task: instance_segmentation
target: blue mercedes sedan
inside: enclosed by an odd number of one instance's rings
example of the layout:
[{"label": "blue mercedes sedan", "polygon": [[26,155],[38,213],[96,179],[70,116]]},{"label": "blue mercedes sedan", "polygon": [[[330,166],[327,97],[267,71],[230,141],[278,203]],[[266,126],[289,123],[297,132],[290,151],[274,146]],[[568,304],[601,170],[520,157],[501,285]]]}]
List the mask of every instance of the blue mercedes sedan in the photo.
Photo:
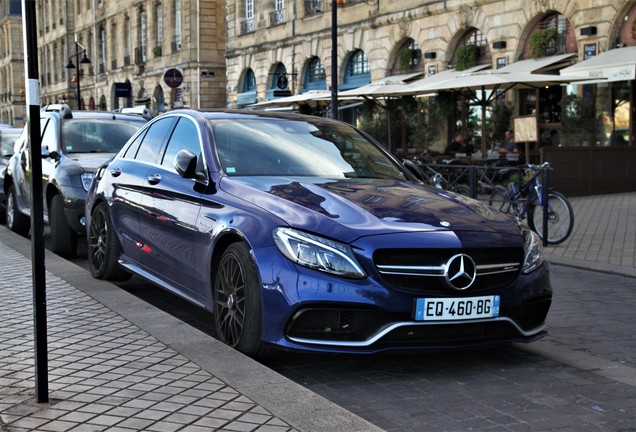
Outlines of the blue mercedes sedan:
[{"label": "blue mercedes sedan", "polygon": [[543,336],[552,294],[549,273],[537,235],[508,216],[474,200],[422,184],[375,140],[348,124],[324,118],[253,111],[200,112],[193,110],[175,110],[156,117],[135,134],[116,156],[96,173],[86,201],[89,262],[93,277],[122,281],[134,273],[212,313],[219,340],[251,356],[264,356],[278,349],[350,353],[373,353],[388,350],[456,348],[531,341]]}]

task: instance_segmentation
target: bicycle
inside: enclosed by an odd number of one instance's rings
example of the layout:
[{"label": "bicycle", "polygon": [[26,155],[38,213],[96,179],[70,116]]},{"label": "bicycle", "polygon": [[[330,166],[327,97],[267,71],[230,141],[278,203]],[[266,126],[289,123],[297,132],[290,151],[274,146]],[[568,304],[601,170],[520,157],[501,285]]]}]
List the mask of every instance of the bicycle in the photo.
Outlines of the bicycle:
[{"label": "bicycle", "polygon": [[[489,205],[512,216],[521,221],[527,218],[529,227],[543,239],[544,231],[544,213],[543,193],[541,179],[545,170],[551,169],[550,164],[546,162],[539,166],[529,165],[522,167],[523,176],[524,180],[519,182],[511,181],[506,188],[502,186],[496,186],[489,199]],[[547,244],[558,244],[563,242],[571,235],[574,224],[574,215],[572,207],[568,199],[560,192],[550,189],[547,193],[547,205],[544,209],[547,213],[548,228]]]}]

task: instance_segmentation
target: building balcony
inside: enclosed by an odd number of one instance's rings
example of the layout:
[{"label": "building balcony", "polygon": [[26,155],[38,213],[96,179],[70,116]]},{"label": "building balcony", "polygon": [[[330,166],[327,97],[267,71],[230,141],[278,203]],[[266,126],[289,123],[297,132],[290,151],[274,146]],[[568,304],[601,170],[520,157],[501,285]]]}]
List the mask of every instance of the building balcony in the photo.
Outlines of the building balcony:
[{"label": "building balcony", "polygon": [[275,10],[270,12],[270,26],[275,26],[283,24],[285,21],[285,10],[283,9],[277,9]]},{"label": "building balcony", "polygon": [[244,35],[249,33],[253,33],[255,29],[254,28],[254,19],[253,18],[249,19],[248,19],[241,22],[241,27],[240,32],[241,30],[241,35]]},{"label": "building balcony", "polygon": [[321,0],[305,0],[304,5],[304,10],[305,16],[311,16],[319,14],[323,12],[323,1]]}]

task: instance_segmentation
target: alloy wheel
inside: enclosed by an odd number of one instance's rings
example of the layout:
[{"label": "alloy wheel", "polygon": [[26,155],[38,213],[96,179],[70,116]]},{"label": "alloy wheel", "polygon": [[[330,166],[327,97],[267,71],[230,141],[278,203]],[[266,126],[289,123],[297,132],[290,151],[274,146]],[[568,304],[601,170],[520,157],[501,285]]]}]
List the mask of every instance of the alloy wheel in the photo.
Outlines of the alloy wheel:
[{"label": "alloy wheel", "polygon": [[245,322],[245,280],[243,268],[237,256],[233,254],[228,254],[223,257],[219,267],[219,276],[215,299],[215,311],[219,335],[227,345],[234,347],[240,342]]}]

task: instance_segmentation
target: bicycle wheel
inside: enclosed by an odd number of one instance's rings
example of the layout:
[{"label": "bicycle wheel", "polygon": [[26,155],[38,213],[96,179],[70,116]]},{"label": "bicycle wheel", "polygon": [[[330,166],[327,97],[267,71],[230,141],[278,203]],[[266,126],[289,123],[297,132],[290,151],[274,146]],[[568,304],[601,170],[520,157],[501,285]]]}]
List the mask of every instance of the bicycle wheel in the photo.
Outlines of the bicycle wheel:
[{"label": "bicycle wheel", "polygon": [[[574,223],[574,215],[572,207],[567,198],[559,192],[555,191],[548,191],[548,233],[547,244],[558,244],[566,240],[570,235],[573,229]],[[528,222],[530,227],[543,239],[543,207],[535,200],[532,206],[528,213]]]},{"label": "bicycle wheel", "polygon": [[468,197],[472,197],[470,189],[467,185],[456,185],[453,189],[453,191],[461,195]]},{"label": "bicycle wheel", "polygon": [[514,207],[511,202],[507,195],[507,189],[504,187],[499,185],[495,185],[494,190],[491,194],[489,198],[489,205],[495,209],[511,215],[514,214]]}]

